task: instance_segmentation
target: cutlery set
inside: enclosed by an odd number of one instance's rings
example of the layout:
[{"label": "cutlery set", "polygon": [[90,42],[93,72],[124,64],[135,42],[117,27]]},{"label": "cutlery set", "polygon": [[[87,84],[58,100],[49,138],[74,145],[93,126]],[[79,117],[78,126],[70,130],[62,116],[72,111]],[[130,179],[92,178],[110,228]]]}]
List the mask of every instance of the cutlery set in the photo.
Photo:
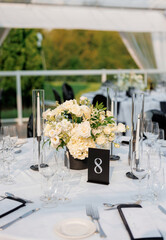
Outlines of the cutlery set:
[{"label": "cutlery set", "polygon": [[18,197],[11,193],[7,192],[5,192],[5,196],[0,196],[2,199],[0,201],[4,200],[6,197],[13,198],[13,199],[22,201],[26,203],[33,203],[33,201],[26,199]]},{"label": "cutlery set", "polygon": [[126,204],[140,204],[141,202],[141,200],[139,200],[135,202],[121,203],[117,203],[113,204],[109,203],[103,203],[104,207],[107,207],[103,210],[112,210],[117,208],[119,206],[117,205]]},{"label": "cutlery set", "polygon": [[36,208],[36,209],[31,210],[22,215],[10,222],[9,222],[6,224],[2,226],[0,226],[0,231],[1,231],[7,228],[16,222],[26,217],[39,210],[40,210],[40,208]]},{"label": "cutlery set", "polygon": [[[86,212],[87,216],[89,216],[94,223],[97,222],[98,226],[96,229],[95,233],[99,233],[101,238],[106,238],[107,236],[104,232],[101,226],[99,219],[100,219],[99,212],[97,208],[98,207],[93,207],[91,206],[93,205],[90,204],[86,205]],[[1,231],[7,228],[16,222],[30,215],[35,212],[36,212],[41,209],[40,208],[37,208],[33,209],[20,216],[12,221],[2,226],[0,226],[0,231]],[[23,201],[26,203],[33,203],[33,201],[26,199],[18,197],[11,193],[5,192],[5,196],[0,196],[2,198],[0,201],[1,201],[7,197],[10,197],[14,199]],[[117,203],[113,204],[109,203],[104,203],[102,204],[106,207],[105,211],[106,210],[116,209],[118,205],[123,204],[139,204],[142,202],[140,201],[136,201],[138,202],[130,203]],[[159,205],[158,206],[158,207],[162,213],[166,214],[166,210],[163,206]]]},{"label": "cutlery set", "polygon": [[[19,220],[20,220],[26,217],[39,210],[41,209],[39,208],[35,208],[37,209],[33,209],[20,216],[12,221],[2,226],[0,226],[0,231],[1,231],[7,228]],[[8,197],[9,198],[15,199],[16,200],[23,201],[25,203],[33,203],[33,201],[26,199],[18,197],[11,193],[7,192],[5,192],[5,196],[0,196],[2,199],[0,201],[1,201]]]},{"label": "cutlery set", "polygon": [[92,207],[92,205],[87,205],[86,208],[86,212],[87,216],[91,217],[91,218],[94,223],[95,220],[98,224],[98,230],[95,230],[97,231],[95,232],[100,234],[100,237],[104,238],[108,237],[107,236],[104,232],[100,224],[99,219],[100,219],[98,209],[96,207]]}]

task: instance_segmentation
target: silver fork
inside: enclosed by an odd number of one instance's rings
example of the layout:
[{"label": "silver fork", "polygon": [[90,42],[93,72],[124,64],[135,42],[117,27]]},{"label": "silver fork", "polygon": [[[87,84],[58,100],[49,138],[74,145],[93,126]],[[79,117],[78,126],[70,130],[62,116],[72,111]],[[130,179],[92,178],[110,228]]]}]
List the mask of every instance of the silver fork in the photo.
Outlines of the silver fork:
[{"label": "silver fork", "polygon": [[106,238],[107,236],[104,232],[100,224],[99,219],[100,219],[99,214],[97,207],[93,208],[93,216],[92,214],[93,219],[97,221],[99,227],[100,237]]},{"label": "silver fork", "polygon": [[[86,212],[87,216],[89,216],[94,223],[93,214],[93,210],[91,205],[89,204],[87,205],[86,206]],[[95,233],[99,233],[98,229],[96,227],[96,229]]]}]

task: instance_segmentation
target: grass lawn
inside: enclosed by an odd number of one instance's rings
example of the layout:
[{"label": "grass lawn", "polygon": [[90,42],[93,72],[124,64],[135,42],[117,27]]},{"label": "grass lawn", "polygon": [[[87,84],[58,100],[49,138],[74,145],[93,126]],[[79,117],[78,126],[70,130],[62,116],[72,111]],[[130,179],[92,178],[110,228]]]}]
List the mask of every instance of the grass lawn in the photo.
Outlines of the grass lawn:
[{"label": "grass lawn", "polygon": [[[100,88],[101,84],[100,82],[81,82],[67,81],[67,82],[73,89],[75,97],[78,101],[79,97],[85,93],[93,91],[97,91]],[[61,97],[61,99],[63,99],[62,94],[62,86],[64,82],[60,81],[52,82],[45,81],[44,87],[45,93],[45,99],[48,100],[55,101],[55,100],[52,89],[53,89],[54,87]],[[1,113],[1,118],[4,119],[13,118],[17,118],[17,109],[13,109],[9,110],[3,110]],[[29,117],[32,111],[32,108],[24,108],[23,111],[23,117]]]}]

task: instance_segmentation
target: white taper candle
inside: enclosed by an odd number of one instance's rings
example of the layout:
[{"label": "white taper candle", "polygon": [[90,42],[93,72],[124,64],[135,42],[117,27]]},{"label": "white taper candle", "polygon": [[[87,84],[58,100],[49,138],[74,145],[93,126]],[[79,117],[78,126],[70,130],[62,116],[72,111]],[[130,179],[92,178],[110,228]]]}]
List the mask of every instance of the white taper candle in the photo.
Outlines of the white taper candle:
[{"label": "white taper candle", "polygon": [[139,144],[140,130],[140,115],[139,113],[137,121],[136,134],[136,141],[135,145],[136,143],[135,147],[136,155],[136,159],[139,159]]},{"label": "white taper candle", "polygon": [[40,107],[40,96],[38,91],[37,93],[37,135],[38,137],[41,136],[41,122]]}]

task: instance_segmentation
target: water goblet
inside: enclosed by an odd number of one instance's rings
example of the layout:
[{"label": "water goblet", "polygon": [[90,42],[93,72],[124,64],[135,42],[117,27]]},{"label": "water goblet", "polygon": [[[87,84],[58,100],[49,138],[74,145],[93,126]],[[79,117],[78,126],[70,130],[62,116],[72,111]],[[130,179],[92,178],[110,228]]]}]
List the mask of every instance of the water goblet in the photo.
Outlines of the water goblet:
[{"label": "water goblet", "polygon": [[58,200],[63,203],[68,202],[70,200],[68,196],[68,195],[70,191],[70,184],[69,180],[70,176],[70,167],[69,156],[68,152],[63,149],[57,150],[55,155],[57,160],[58,166],[57,174],[58,178]]},{"label": "water goblet", "polygon": [[153,144],[154,145],[155,140],[157,140],[159,133],[159,126],[157,122],[153,122],[150,120],[146,120],[144,123],[144,134],[147,138],[147,144],[150,148]]},{"label": "water goblet", "polygon": [[157,143],[161,149],[162,144],[163,145],[165,137],[164,130],[165,129],[159,129],[159,134],[157,139]]},{"label": "water goblet", "polygon": [[9,127],[7,126],[3,126],[3,144],[5,144],[5,148],[6,147],[10,148],[11,146],[10,140]]},{"label": "water goblet", "polygon": [[18,137],[17,130],[15,125],[11,125],[8,127],[9,131],[11,145],[12,151],[16,145],[17,141],[18,141]]},{"label": "water goblet", "polygon": [[[149,167],[149,156],[147,151],[140,151],[139,156],[139,158],[137,158],[137,155],[135,151],[133,153],[132,160],[131,164],[132,172],[138,179],[139,183],[138,184],[138,193],[135,198],[140,201],[145,200],[145,196],[141,193],[141,185],[142,179],[143,179],[148,175]],[[133,180],[136,181],[138,180]]]},{"label": "water goblet", "polygon": [[146,136],[147,140],[147,146],[151,147],[149,146],[151,146],[151,141],[150,141],[152,133],[152,121],[150,120],[145,120],[144,123],[144,135]]},{"label": "water goblet", "polygon": [[3,183],[6,184],[14,184],[15,182],[12,175],[11,170],[11,166],[14,161],[14,156],[13,151],[10,150],[12,149],[7,146],[9,145],[4,143],[3,148],[3,158],[4,170]]},{"label": "water goblet", "polygon": [[153,135],[151,137],[152,141],[152,145],[154,145],[154,144],[157,139],[159,135],[159,126],[158,122],[152,122],[152,133]]},{"label": "water goblet", "polygon": [[157,174],[160,170],[161,166],[161,154],[159,149],[155,148],[151,148],[151,150],[149,152],[149,163],[150,179],[149,177],[150,185],[149,183],[150,189],[150,197],[153,201],[157,200],[158,196],[158,194],[156,190],[156,183],[157,179],[156,178]]},{"label": "water goblet", "polygon": [[39,172],[41,175],[43,195],[40,199],[43,201],[42,207],[54,207],[57,205],[57,201],[55,196],[57,184],[56,173],[57,169],[57,165],[55,155],[54,149],[52,149],[52,147],[46,144],[44,145],[42,149],[39,162]]}]

